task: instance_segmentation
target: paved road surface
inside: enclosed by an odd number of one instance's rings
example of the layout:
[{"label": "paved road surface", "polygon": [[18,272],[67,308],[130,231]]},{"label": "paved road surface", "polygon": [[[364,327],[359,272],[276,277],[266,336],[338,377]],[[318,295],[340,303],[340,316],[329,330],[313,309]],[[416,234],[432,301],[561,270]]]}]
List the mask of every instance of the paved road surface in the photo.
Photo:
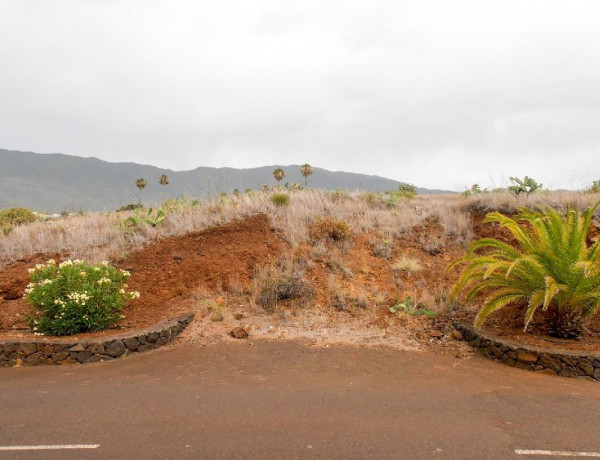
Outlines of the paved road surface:
[{"label": "paved road surface", "polygon": [[515,449],[600,452],[600,383],[541,375],[506,367],[476,356],[462,361],[438,355],[347,347],[313,348],[294,342],[243,341],[203,347],[181,345],[112,362],[84,366],[0,369],[0,446],[86,444],[100,445],[95,449],[20,451],[0,451],[0,458],[88,458],[211,458],[280,459],[287,458],[482,459],[553,458],[516,455]]}]

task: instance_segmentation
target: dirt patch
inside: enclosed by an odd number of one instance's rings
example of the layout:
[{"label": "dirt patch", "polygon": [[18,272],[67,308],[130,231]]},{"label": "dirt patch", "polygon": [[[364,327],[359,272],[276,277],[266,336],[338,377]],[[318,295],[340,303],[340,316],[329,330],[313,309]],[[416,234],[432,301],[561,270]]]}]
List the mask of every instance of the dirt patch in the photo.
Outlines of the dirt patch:
[{"label": "dirt patch", "polygon": [[[146,327],[166,318],[177,316],[187,311],[188,306],[182,300],[199,291],[226,289],[235,284],[246,285],[257,268],[280,256],[284,248],[284,243],[271,227],[268,217],[262,213],[247,219],[208,229],[204,231],[166,239],[152,244],[139,251],[132,253],[115,265],[130,271],[129,289],[140,291],[140,299],[132,302],[123,309],[124,319],[116,328],[122,331]],[[0,294],[4,299],[0,304],[0,332],[3,336],[14,333],[31,335],[23,318],[31,309],[21,297],[29,279],[27,269],[47,260],[48,256],[38,255],[27,260],[20,261],[2,271]],[[115,328],[101,333],[83,334],[77,337],[114,334]]]}]

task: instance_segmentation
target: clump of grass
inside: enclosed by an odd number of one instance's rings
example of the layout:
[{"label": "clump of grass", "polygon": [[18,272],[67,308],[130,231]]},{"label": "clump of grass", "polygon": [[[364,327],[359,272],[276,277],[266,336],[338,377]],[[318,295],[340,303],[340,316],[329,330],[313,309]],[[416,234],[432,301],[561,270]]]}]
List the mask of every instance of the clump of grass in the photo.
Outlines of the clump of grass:
[{"label": "clump of grass", "polygon": [[392,254],[392,241],[390,238],[386,238],[382,240],[374,240],[370,241],[370,244],[373,255],[387,259],[391,258]]},{"label": "clump of grass", "polygon": [[292,301],[293,306],[304,305],[314,297],[315,291],[311,284],[305,280],[305,273],[296,265],[283,263],[279,265],[272,265],[260,271],[254,279],[255,289],[255,303],[261,307],[268,313],[272,313],[276,312],[281,301]]},{"label": "clump of grass", "polygon": [[326,239],[336,241],[341,241],[349,239],[352,233],[350,227],[346,221],[326,216],[324,217],[320,216],[315,219],[309,230],[309,236],[314,241]]},{"label": "clump of grass", "polygon": [[277,206],[285,206],[289,205],[290,201],[290,197],[288,194],[284,193],[274,193],[271,197],[271,202]]},{"label": "clump of grass", "polygon": [[210,316],[211,321],[215,322],[219,322],[224,320],[226,307],[224,299],[221,296],[216,299],[208,299],[204,300],[204,307]]},{"label": "clump of grass", "polygon": [[404,256],[398,260],[393,266],[394,269],[406,273],[408,277],[418,272],[424,268],[418,260],[418,259],[407,256]]}]

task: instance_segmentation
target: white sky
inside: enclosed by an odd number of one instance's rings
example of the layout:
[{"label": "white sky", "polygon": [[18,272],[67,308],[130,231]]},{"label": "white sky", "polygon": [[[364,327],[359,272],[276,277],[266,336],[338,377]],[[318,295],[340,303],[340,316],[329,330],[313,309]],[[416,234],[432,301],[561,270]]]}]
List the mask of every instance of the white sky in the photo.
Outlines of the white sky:
[{"label": "white sky", "polygon": [[178,170],[206,166],[250,167],[271,164],[309,163],[323,168],[381,175],[421,186],[462,190],[468,184],[505,186],[509,175],[529,175],[553,188],[582,187],[600,176],[600,1],[506,0],[377,1],[271,0],[210,1],[152,0],[0,0],[0,148],[94,156],[111,161],[134,161]]}]

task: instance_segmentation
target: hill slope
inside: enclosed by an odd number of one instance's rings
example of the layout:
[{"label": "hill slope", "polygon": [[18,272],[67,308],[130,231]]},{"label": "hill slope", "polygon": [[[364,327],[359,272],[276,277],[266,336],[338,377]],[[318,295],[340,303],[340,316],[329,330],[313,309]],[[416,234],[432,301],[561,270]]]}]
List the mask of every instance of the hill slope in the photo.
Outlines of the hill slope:
[{"label": "hill slope", "polygon": [[[93,158],[85,158],[60,154],[41,154],[0,149],[0,209],[19,206],[50,212],[85,210],[111,210],[124,204],[139,201],[140,195],[145,203],[157,202],[166,198],[187,195],[191,197],[203,197],[214,196],[223,191],[228,193],[237,188],[242,191],[248,188],[257,189],[260,183],[273,184],[272,171],[279,166],[268,166],[246,169],[201,167],[188,171],[175,171],[133,163],[113,163]],[[313,175],[308,178],[310,187],[326,189],[373,190],[379,192],[397,189],[400,182],[382,177],[343,172],[334,172],[315,167]],[[284,183],[305,182],[299,171],[300,165],[283,166],[286,174]],[[144,177],[149,185],[140,194],[134,184],[135,178]],[[158,178],[163,174],[169,175],[170,185],[163,187],[158,184]],[[441,193],[439,190],[418,189],[420,193]]]}]

